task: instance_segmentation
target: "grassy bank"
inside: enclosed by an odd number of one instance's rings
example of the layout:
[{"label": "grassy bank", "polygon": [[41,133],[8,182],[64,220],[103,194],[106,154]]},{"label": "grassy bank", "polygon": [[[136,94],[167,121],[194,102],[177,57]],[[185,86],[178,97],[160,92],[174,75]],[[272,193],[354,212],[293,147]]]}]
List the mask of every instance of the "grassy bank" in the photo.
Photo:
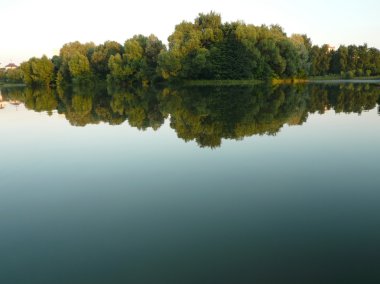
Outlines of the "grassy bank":
[{"label": "grassy bank", "polygon": [[309,83],[360,83],[369,83],[380,84],[380,76],[366,76],[349,78],[345,78],[341,76],[337,75],[330,75],[326,76],[322,76],[310,77],[308,80]]},{"label": "grassy bank", "polygon": [[348,78],[340,76],[341,75],[327,75],[323,76],[311,76],[307,79],[310,81],[320,81],[337,80],[380,80],[380,76],[365,76]]},{"label": "grassy bank", "polygon": [[344,78],[338,75],[328,75],[324,76],[316,76],[310,77],[303,79],[289,78],[291,79],[272,79],[272,84],[283,84],[316,83],[380,83],[380,76],[357,77],[349,78]]},{"label": "grassy bank", "polygon": [[294,84],[307,83],[308,81],[308,79],[293,78],[290,78],[286,79],[272,79],[272,84]]},{"label": "grassy bank", "polygon": [[328,76],[321,76],[305,78],[287,78],[281,79],[275,78],[269,81],[255,80],[187,80],[180,83],[186,86],[232,86],[251,85],[255,85],[264,83],[268,82],[274,85],[285,84],[299,84],[319,82],[321,83],[326,82],[362,82],[366,81],[371,82],[377,82],[380,78],[379,76],[367,77],[357,77],[349,79],[345,79],[338,75],[330,75]]},{"label": "grassy bank", "polygon": [[11,87],[22,87],[26,86],[25,84],[21,83],[8,83],[0,82],[0,87],[8,88]]},{"label": "grassy bank", "polygon": [[254,85],[263,83],[263,81],[257,80],[187,80],[183,82],[183,85],[188,86],[233,86],[250,85]]}]

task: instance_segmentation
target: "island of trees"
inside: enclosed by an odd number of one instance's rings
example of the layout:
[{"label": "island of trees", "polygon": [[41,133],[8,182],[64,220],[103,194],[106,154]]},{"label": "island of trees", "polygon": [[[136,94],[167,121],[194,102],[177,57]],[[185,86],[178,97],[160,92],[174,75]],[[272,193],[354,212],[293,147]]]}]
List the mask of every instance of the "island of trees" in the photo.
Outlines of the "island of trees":
[{"label": "island of trees", "polygon": [[126,40],[123,44],[113,41],[107,41],[101,44],[73,42],[65,44],[58,55],[52,57],[32,58],[21,64],[20,68],[9,72],[2,71],[0,75],[3,80],[14,81],[22,80],[29,85],[57,85],[96,80],[107,80],[114,83],[147,85],[155,82],[193,80],[261,80],[305,78],[312,76],[336,75],[345,78],[380,75],[380,50],[363,45],[340,46],[334,51],[327,43],[321,46],[313,45],[309,37],[297,33],[288,37],[280,25],[256,26],[239,21],[223,23],[220,15],[212,12],[207,14],[201,14],[192,22],[182,22],[176,25],[174,32],[168,37],[168,47],[154,35],[146,36],[138,35]]}]

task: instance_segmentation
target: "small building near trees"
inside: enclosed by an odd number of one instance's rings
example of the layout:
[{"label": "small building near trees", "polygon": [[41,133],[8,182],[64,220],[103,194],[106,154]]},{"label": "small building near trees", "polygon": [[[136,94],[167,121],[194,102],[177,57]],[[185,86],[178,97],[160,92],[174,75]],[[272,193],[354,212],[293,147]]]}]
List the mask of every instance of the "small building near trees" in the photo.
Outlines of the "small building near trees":
[{"label": "small building near trees", "polygon": [[17,65],[13,63],[9,63],[9,64],[5,66],[5,70],[15,69],[19,67]]}]

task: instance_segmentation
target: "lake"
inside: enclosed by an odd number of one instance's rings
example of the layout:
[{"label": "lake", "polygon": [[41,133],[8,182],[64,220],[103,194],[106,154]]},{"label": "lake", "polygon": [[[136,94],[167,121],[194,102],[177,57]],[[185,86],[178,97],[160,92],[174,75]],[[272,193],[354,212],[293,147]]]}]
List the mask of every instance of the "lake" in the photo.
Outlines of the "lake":
[{"label": "lake", "polygon": [[20,284],[219,283],[380,283],[379,257],[380,247],[380,118],[379,114],[380,86],[375,84],[308,84],[300,85],[121,89],[106,86],[69,88],[64,90],[34,90],[22,88],[5,88],[1,89],[0,130],[0,284]]}]

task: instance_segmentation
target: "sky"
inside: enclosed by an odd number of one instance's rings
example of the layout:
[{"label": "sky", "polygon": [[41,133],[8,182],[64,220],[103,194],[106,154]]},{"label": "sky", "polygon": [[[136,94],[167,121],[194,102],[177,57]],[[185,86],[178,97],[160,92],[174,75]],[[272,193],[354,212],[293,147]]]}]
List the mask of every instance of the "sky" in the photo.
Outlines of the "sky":
[{"label": "sky", "polygon": [[280,24],[288,35],[295,33],[307,34],[312,40],[313,44],[320,45],[326,43],[337,47],[341,44],[361,44],[366,43],[372,47],[380,48],[380,19],[378,15],[380,8],[380,0],[321,0],[317,1],[297,0],[282,1],[278,0],[194,0],[188,1],[158,0],[109,0],[105,1],[85,0],[0,0],[1,33],[0,31],[0,66],[2,67],[11,62],[18,64],[34,56],[40,57],[44,54],[50,57],[57,53],[64,43],[75,41],[101,43],[107,40],[114,40],[121,43],[136,34],[155,34],[165,43],[177,24],[184,20],[193,21],[199,13],[214,11],[221,14],[223,22],[241,20],[248,24],[260,25]]}]

